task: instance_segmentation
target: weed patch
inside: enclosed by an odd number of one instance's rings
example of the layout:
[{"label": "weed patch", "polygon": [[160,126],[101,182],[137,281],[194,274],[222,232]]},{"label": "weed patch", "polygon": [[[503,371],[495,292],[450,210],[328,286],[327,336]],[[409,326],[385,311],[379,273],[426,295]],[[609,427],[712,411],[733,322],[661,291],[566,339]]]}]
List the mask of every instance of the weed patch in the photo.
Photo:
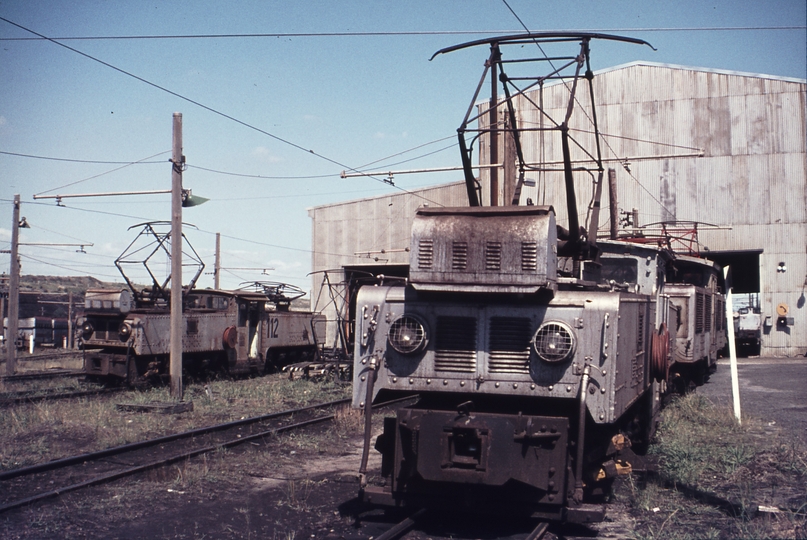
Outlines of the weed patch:
[{"label": "weed patch", "polygon": [[[804,490],[807,455],[803,444],[781,433],[772,433],[755,419],[748,419],[740,426],[729,409],[717,406],[703,396],[692,394],[674,400],[663,412],[656,443],[649,450],[659,462],[659,478],[652,478],[640,486],[634,479],[623,483],[615,490],[614,499],[628,504],[640,525],[634,534],[637,539],[671,538],[805,538],[804,510],[807,506],[807,494]],[[758,517],[757,510],[760,505],[778,508],[778,512]]]}]

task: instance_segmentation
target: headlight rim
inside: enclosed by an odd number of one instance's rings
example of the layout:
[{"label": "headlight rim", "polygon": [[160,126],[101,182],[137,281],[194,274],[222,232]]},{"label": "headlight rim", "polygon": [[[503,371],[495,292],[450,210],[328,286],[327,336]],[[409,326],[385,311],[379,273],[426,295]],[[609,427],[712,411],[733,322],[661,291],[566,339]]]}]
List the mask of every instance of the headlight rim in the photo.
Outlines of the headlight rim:
[{"label": "headlight rim", "polygon": [[[404,313],[393,320],[389,327],[387,334],[387,342],[393,350],[400,354],[410,356],[423,352],[427,348],[429,339],[429,332],[428,327],[422,317],[409,313]],[[402,347],[393,340],[393,333],[395,332],[396,326],[401,324],[406,319],[414,321],[420,328],[420,338],[415,346],[406,348]]]},{"label": "headlight rim", "polygon": [[94,326],[90,321],[86,321],[80,326],[81,335],[82,339],[86,340],[90,339],[93,335],[95,331]]},{"label": "headlight rim", "polygon": [[124,343],[128,341],[132,338],[133,332],[133,326],[131,321],[125,320],[118,326],[118,336],[120,341]]},{"label": "headlight rim", "polygon": [[[571,325],[561,320],[549,320],[541,323],[533,335],[531,342],[531,348],[533,353],[542,361],[550,365],[558,365],[566,362],[573,358],[577,347],[577,337]],[[544,349],[539,349],[539,335],[544,331],[549,329],[554,326],[565,332],[565,337],[562,337],[564,347],[562,355],[557,353],[551,355]]]}]

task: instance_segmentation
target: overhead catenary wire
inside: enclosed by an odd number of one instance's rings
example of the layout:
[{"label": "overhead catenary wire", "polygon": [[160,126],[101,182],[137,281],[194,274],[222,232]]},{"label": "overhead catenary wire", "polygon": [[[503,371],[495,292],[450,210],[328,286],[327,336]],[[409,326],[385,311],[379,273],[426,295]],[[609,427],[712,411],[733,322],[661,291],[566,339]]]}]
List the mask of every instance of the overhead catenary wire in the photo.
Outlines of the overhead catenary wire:
[{"label": "overhead catenary wire", "polygon": [[[138,161],[126,163],[120,167],[79,180],[57,187],[41,192],[35,195],[42,195],[61,189],[79,184],[120,170],[139,163],[143,161],[151,159],[157,156],[169,153],[171,151],[165,151],[142,159]],[[165,162],[160,162],[164,164]]]},{"label": "overhead catenary wire", "polygon": [[[144,161],[151,158],[144,158],[143,160],[133,161],[113,161],[93,160],[44,156],[4,151],[0,151],[0,154],[12,156],[44,160],[67,162],[86,164],[128,165],[143,164],[165,164],[165,160],[153,161]],[[154,157],[171,151],[166,151],[151,157]]]},{"label": "overhead catenary wire", "polygon": [[[300,145],[214,108],[164,87],[77,49],[12,21],[0,16],[0,20],[77,54],[107,67],[184,101],[250,129],[267,136],[277,141],[292,147],[337,166],[357,172],[355,169],[336,160],[317,152],[312,149],[308,149]],[[438,202],[429,200],[421,195],[391,184],[396,189],[427,201],[438,206],[443,206]],[[368,176],[370,178],[378,182],[389,184],[387,180]]]},{"label": "overhead catenary wire", "polygon": [[[519,31],[511,29],[493,29],[489,30],[471,30],[399,31],[335,32],[307,32],[207,34],[175,34],[153,35],[88,36],[28,37],[3,37],[0,41],[38,41],[52,39],[64,41],[95,41],[140,40],[205,39],[273,38],[336,37],[390,37],[458,35],[488,35],[507,34]],[[580,29],[571,29],[572,32],[599,33],[614,32],[703,32],[728,31],[780,31],[805,30],[807,26],[732,26],[688,27],[627,27]]]},{"label": "overhead catenary wire", "polygon": [[[645,187],[627,167],[624,167],[630,178],[644,191],[650,196],[652,200],[656,203],[665,211],[670,213],[670,210],[653,194]],[[527,32],[532,33],[529,29],[507,2],[507,0],[501,0],[504,4]],[[620,157],[613,148],[605,137],[601,134],[600,138],[613,156],[619,159]],[[536,40],[536,45],[552,67],[555,70],[554,64]],[[585,109],[581,107],[583,114],[592,124],[594,123]],[[562,84],[568,89],[568,84],[566,80],[562,80]],[[525,95],[523,90],[519,90],[520,95]],[[518,90],[515,83],[509,82]],[[576,96],[574,101],[578,102]],[[621,160],[625,161],[624,156]],[[584,130],[577,131],[588,132]]]}]

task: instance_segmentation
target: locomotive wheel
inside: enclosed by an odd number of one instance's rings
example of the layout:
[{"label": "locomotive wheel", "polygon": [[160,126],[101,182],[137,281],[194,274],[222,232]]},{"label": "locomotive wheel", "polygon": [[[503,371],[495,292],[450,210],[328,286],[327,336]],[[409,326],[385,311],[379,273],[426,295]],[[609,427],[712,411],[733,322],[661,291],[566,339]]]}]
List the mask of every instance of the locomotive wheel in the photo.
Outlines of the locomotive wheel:
[{"label": "locomotive wheel", "polygon": [[670,337],[665,323],[662,323],[659,328],[658,333],[652,336],[651,345],[651,374],[652,378],[660,382],[668,379],[669,372]]}]

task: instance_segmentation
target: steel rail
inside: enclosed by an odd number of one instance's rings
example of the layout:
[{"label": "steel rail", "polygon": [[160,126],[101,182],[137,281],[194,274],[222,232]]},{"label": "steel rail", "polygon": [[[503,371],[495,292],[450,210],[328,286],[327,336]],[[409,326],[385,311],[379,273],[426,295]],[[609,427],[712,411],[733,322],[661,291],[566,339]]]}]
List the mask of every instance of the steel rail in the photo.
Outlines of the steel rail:
[{"label": "steel rail", "polygon": [[129,389],[123,388],[106,388],[108,389],[89,390],[52,394],[46,394],[22,396],[8,398],[4,397],[0,397],[0,407],[23,403],[45,401],[95,396],[120,392]]},{"label": "steel rail", "polygon": [[375,540],[394,540],[401,537],[413,528],[418,520],[423,518],[426,512],[426,508],[421,508],[412,515],[408,517],[385,532],[375,538]]},{"label": "steel rail", "polygon": [[225,442],[178,454],[171,457],[117,471],[103,475],[81,482],[50,491],[41,493],[0,506],[0,513],[49,498],[56,497],[62,494],[97,485],[142,472],[208,453],[238,445],[253,440],[334,419],[335,415],[330,414],[298,423],[280,427],[244,437],[229,440]]},{"label": "steel rail", "polygon": [[541,522],[526,536],[524,540],[539,540],[543,538],[547,532],[549,527],[549,522]]},{"label": "steel rail", "polygon": [[12,382],[28,380],[42,379],[62,377],[77,377],[86,375],[83,371],[69,370],[58,370],[56,371],[33,372],[27,373],[21,373],[13,375],[9,375],[0,377],[0,381],[7,382]]},{"label": "steel rail", "polygon": [[[185,452],[163,459],[105,474],[74,484],[14,501],[0,506],[0,513],[66,493],[112,481],[128,476],[222,449],[233,447],[240,444],[269,436],[335,419],[335,414],[329,414],[289,425],[274,428],[258,433],[229,440],[224,442]],[[347,403],[349,398],[334,401],[252,418],[177,434],[185,436],[189,433],[199,434],[224,425],[231,427],[257,421],[256,418],[268,419],[304,411]],[[94,456],[94,459],[111,455],[108,450],[46,463],[41,466],[56,465],[63,466],[86,461],[88,456]],[[23,471],[27,474],[49,470],[40,466],[33,466],[6,472],[0,479],[12,478],[21,474],[10,475]],[[373,405],[373,408],[380,408],[412,399],[417,396],[412,395]],[[166,439],[174,440],[181,437],[169,436],[144,442],[154,444],[154,441],[166,442]],[[139,443],[108,449],[119,450],[124,447],[132,451]],[[121,450],[114,453],[123,453]]]},{"label": "steel rail", "polygon": [[344,399],[263,415],[221,424],[214,425],[156,438],[127,444],[98,451],[59,459],[35,465],[0,472],[0,480],[6,480],[21,476],[44,472],[68,466],[112,456],[156,445],[232,428],[239,426],[246,425],[319,408],[342,405],[349,402],[351,398]]}]

